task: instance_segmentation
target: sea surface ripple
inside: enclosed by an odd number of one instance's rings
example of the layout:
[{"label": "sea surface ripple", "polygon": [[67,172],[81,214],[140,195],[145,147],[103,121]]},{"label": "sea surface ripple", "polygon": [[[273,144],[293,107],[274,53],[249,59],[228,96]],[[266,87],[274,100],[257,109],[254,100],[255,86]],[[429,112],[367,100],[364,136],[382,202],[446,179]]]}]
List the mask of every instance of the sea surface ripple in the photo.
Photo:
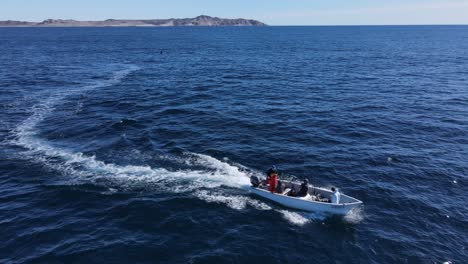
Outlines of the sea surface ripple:
[{"label": "sea surface ripple", "polygon": [[[468,103],[468,26],[390,26],[386,27],[135,28],[0,28],[0,242],[0,263],[259,263],[457,263],[468,263],[467,245]],[[273,163],[281,169],[281,178],[295,180],[306,178],[317,186],[337,186],[345,193],[364,201],[364,205],[344,217],[306,213],[286,208],[248,194],[249,175],[261,175]]]}]

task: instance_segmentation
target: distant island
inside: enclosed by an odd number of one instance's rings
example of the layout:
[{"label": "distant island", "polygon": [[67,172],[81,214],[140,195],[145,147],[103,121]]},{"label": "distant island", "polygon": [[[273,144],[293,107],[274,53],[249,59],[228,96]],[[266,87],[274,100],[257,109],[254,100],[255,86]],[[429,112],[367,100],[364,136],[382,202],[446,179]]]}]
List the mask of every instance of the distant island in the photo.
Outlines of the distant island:
[{"label": "distant island", "polygon": [[6,21],[0,21],[0,27],[155,27],[178,26],[266,26],[266,24],[256,20],[239,18],[237,19],[230,19],[214,17],[203,15],[192,18],[186,18],[154,19],[131,20],[123,19],[109,19],[102,21],[81,21],[66,19],[68,20],[58,19],[48,19],[41,22],[32,22],[8,20]]}]

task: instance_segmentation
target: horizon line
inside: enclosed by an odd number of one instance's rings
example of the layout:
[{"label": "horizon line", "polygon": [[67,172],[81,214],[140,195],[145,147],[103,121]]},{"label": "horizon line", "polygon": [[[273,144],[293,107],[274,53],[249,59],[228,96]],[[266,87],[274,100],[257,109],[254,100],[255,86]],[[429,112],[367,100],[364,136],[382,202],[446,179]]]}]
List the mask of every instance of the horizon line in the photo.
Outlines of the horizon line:
[{"label": "horizon line", "polygon": [[[254,18],[232,17],[234,16],[228,17],[212,16],[210,15],[202,14],[197,16],[191,17],[184,17],[176,18],[178,17],[160,18],[119,18],[93,19],[62,18],[48,18],[40,20],[34,21],[36,20],[6,19],[0,19],[1,22],[8,21],[22,22],[33,23],[39,23],[43,22],[47,20],[72,20],[80,22],[101,22],[109,20],[132,20],[136,21],[141,20],[169,20],[174,19],[178,20],[183,19],[191,19],[203,16],[214,18],[225,19],[230,19],[232,20],[237,19],[252,20],[260,22],[266,25],[271,27],[278,26],[280,27],[293,26],[303,27],[308,26],[467,26],[468,23],[411,23],[391,24],[393,23],[386,24],[382,23],[382,24],[324,24],[269,24],[262,20]],[[87,27],[85,26],[52,26],[55,27]],[[25,25],[21,27],[36,27],[32,26]],[[132,26],[121,26],[124,27],[134,27]],[[91,27],[100,27],[98,26],[88,26]],[[9,27],[5,25],[0,27]],[[101,27],[107,27],[106,25]],[[119,27],[118,25],[113,27]],[[184,27],[182,26],[176,26],[179,27]]]},{"label": "horizon line", "polygon": [[[308,25],[304,24],[272,24],[266,24],[266,26],[261,27],[355,27],[359,26],[361,27],[370,26],[368,27],[377,26],[468,26],[468,22],[467,24],[312,24]],[[130,27],[147,28],[144,26],[44,26],[26,25],[16,26],[0,25],[0,27],[17,27],[46,28],[60,28],[58,27],[66,28],[79,28],[92,27],[96,28],[98,27],[105,28],[112,27],[116,28],[123,27]],[[259,27],[257,26],[242,26],[220,25],[210,26],[196,25],[186,26],[183,25],[179,26],[155,26],[150,28],[155,28],[162,27],[160,28],[175,27],[206,27],[210,28],[223,27],[235,27],[239,28],[246,27]],[[35,23],[32,21],[23,21],[26,22],[30,22]],[[7,21],[9,20],[0,20],[1,21]],[[124,18],[120,20],[125,20]],[[11,21],[15,20],[10,20]]]}]

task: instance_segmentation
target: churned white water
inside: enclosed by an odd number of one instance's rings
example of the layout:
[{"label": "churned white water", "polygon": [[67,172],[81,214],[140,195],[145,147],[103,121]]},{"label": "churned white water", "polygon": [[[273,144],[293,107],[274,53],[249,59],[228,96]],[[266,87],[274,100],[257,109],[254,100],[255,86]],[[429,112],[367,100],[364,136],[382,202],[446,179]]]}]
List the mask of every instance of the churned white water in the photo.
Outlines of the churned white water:
[{"label": "churned white water", "polygon": [[[63,102],[67,97],[85,92],[118,84],[129,74],[139,69],[136,65],[130,65],[113,73],[112,77],[105,81],[100,81],[84,86],[72,88],[56,93],[32,108],[32,115],[20,124],[14,131],[14,138],[11,142],[26,149],[25,156],[50,167],[69,177],[71,183],[82,182],[96,182],[102,179],[116,183],[123,188],[130,188],[134,185],[155,184],[158,190],[180,193],[192,192],[193,196],[210,203],[224,204],[232,209],[241,210],[248,207],[260,210],[272,210],[273,206],[258,200],[243,192],[236,195],[226,194],[218,187],[225,186],[234,188],[245,189],[249,186],[249,177],[251,173],[247,171],[245,167],[239,164],[230,164],[226,158],[222,161],[207,155],[195,153],[187,153],[178,161],[190,165],[196,165],[199,169],[173,170],[137,165],[119,165],[98,160],[95,156],[86,155],[80,152],[74,152],[54,145],[39,137],[37,125],[53,112],[56,106]],[[302,226],[318,216],[281,209],[276,210],[286,220],[292,224]],[[116,189],[112,188],[111,193],[115,193]]]}]

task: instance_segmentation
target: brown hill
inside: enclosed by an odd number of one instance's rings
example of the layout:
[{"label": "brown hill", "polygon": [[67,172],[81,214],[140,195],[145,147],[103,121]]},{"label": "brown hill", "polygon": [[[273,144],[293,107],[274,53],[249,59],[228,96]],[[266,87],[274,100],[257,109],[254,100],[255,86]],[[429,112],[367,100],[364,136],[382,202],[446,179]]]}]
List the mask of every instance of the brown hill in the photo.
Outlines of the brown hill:
[{"label": "brown hill", "polygon": [[15,21],[11,20],[5,21],[0,21],[0,26],[7,27],[135,27],[144,26],[148,27],[167,26],[265,26],[266,24],[256,20],[239,18],[237,19],[227,19],[202,15],[194,18],[186,18],[176,19],[177,18],[164,19],[128,20],[122,19],[109,19],[102,21],[84,21],[56,19],[48,19],[41,22],[37,22]]}]

